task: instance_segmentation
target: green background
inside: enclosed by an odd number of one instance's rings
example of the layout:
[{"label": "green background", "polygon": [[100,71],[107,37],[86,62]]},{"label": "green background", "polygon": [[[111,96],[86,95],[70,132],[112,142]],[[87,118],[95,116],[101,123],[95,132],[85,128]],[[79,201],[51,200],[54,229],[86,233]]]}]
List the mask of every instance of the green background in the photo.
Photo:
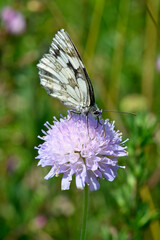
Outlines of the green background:
[{"label": "green background", "polygon": [[129,156],[120,160],[119,165],[125,165],[126,169],[119,169],[117,178],[112,183],[102,180],[100,182],[101,186],[100,190],[90,193],[90,200],[88,218],[87,240],[94,240],[158,240],[160,236],[160,213],[160,126],[159,122],[160,114],[160,69],[156,69],[159,50],[159,20],[160,2],[156,0],[143,1],[137,0],[114,0],[50,1],[46,0],[40,1],[34,0],[22,1],[14,0],[10,1],[2,0],[0,4],[0,9],[8,5],[19,11],[24,15],[27,25],[26,30],[21,36],[14,36],[6,32],[1,23],[0,28],[0,155],[0,239],[11,240],[56,240],[67,239],[74,240],[80,238],[81,217],[82,213],[83,191],[77,190],[73,180],[69,191],[61,191],[60,186],[61,176],[47,180],[42,179],[50,169],[37,167],[38,162],[35,158],[38,152],[33,148],[41,142],[36,135],[42,135],[41,129],[45,129],[43,125],[46,121],[52,122],[52,116],[67,115],[66,108],[56,99],[49,97],[39,83],[38,70],[36,65],[43,54],[47,52],[53,37],[57,30],[64,28],[69,34],[82,57],[94,87],[97,105],[103,109],[135,112],[137,116],[126,115],[104,112],[103,117],[115,120],[116,129],[122,131],[124,139],[129,138],[127,143]]}]

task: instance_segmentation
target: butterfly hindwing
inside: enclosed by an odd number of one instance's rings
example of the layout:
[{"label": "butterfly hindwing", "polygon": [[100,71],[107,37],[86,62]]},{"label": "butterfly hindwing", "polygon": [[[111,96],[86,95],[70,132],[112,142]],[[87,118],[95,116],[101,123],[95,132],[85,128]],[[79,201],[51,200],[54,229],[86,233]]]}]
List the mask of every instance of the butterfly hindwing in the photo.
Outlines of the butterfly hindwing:
[{"label": "butterfly hindwing", "polygon": [[48,94],[59,99],[62,103],[74,110],[78,110],[82,107],[88,107],[94,103],[94,95],[93,88],[85,68],[77,50],[66,32],[62,29],[62,30],[58,31],[54,38],[53,38],[51,46],[49,50],[49,53],[44,55],[40,61],[38,65],[41,84],[46,90]]}]

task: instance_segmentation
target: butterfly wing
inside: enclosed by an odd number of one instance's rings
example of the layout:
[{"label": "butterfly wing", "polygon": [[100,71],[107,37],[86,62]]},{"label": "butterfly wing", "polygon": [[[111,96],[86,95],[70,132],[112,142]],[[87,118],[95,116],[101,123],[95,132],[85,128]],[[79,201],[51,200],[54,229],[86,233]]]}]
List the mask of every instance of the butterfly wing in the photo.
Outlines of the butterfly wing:
[{"label": "butterfly wing", "polygon": [[62,29],[57,32],[52,41],[51,46],[49,50],[49,53],[44,55],[37,66],[38,66],[41,85],[45,88],[48,94],[59,99],[62,103],[74,110],[78,111],[82,108],[91,106],[95,104],[94,91],[90,80],[81,58],[76,48],[67,33]]}]

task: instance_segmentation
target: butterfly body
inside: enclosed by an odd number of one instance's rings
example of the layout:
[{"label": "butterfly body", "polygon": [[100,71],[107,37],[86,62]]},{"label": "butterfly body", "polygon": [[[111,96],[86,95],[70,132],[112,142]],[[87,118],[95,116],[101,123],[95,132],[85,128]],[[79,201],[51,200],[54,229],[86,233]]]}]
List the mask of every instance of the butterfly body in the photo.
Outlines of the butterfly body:
[{"label": "butterfly body", "polygon": [[51,96],[59,99],[62,103],[68,107],[73,111],[86,116],[90,113],[95,117],[99,117],[102,113],[102,110],[99,109],[95,103],[94,91],[92,84],[85,68],[81,58],[76,48],[71,40],[69,36],[64,29],[60,29],[55,35],[50,46],[49,53],[44,55],[37,66],[38,66],[39,70],[40,82],[42,86],[47,92]]}]

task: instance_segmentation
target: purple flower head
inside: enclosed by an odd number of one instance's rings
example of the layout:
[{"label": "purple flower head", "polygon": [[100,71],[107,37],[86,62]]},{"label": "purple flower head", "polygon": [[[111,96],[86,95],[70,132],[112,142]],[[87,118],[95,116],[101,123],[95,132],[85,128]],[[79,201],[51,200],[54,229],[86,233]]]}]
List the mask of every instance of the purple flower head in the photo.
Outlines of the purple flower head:
[{"label": "purple flower head", "polygon": [[25,31],[26,27],[26,22],[22,14],[18,12],[11,8],[12,7],[6,6],[8,7],[3,8],[1,12],[1,15],[2,23],[7,32],[14,35],[19,35],[23,33]]},{"label": "purple flower head", "polygon": [[51,171],[44,177],[47,179],[57,176],[61,173],[63,174],[61,185],[61,190],[69,190],[73,175],[75,176],[76,185],[78,189],[83,189],[87,183],[91,191],[99,189],[100,185],[98,179],[103,178],[107,179],[109,181],[113,181],[117,174],[118,164],[117,157],[127,156],[126,147],[123,145],[121,133],[114,130],[114,122],[110,124],[108,119],[104,120],[100,119],[97,127],[97,120],[90,114],[88,118],[88,124],[85,116],[74,114],[71,116],[70,111],[67,117],[62,117],[59,122],[55,117],[52,126],[48,122],[44,123],[48,130],[45,132],[42,130],[44,137],[38,137],[45,141],[38,146],[38,155],[36,158],[41,160],[37,163],[43,167],[47,166],[51,166]]}]

